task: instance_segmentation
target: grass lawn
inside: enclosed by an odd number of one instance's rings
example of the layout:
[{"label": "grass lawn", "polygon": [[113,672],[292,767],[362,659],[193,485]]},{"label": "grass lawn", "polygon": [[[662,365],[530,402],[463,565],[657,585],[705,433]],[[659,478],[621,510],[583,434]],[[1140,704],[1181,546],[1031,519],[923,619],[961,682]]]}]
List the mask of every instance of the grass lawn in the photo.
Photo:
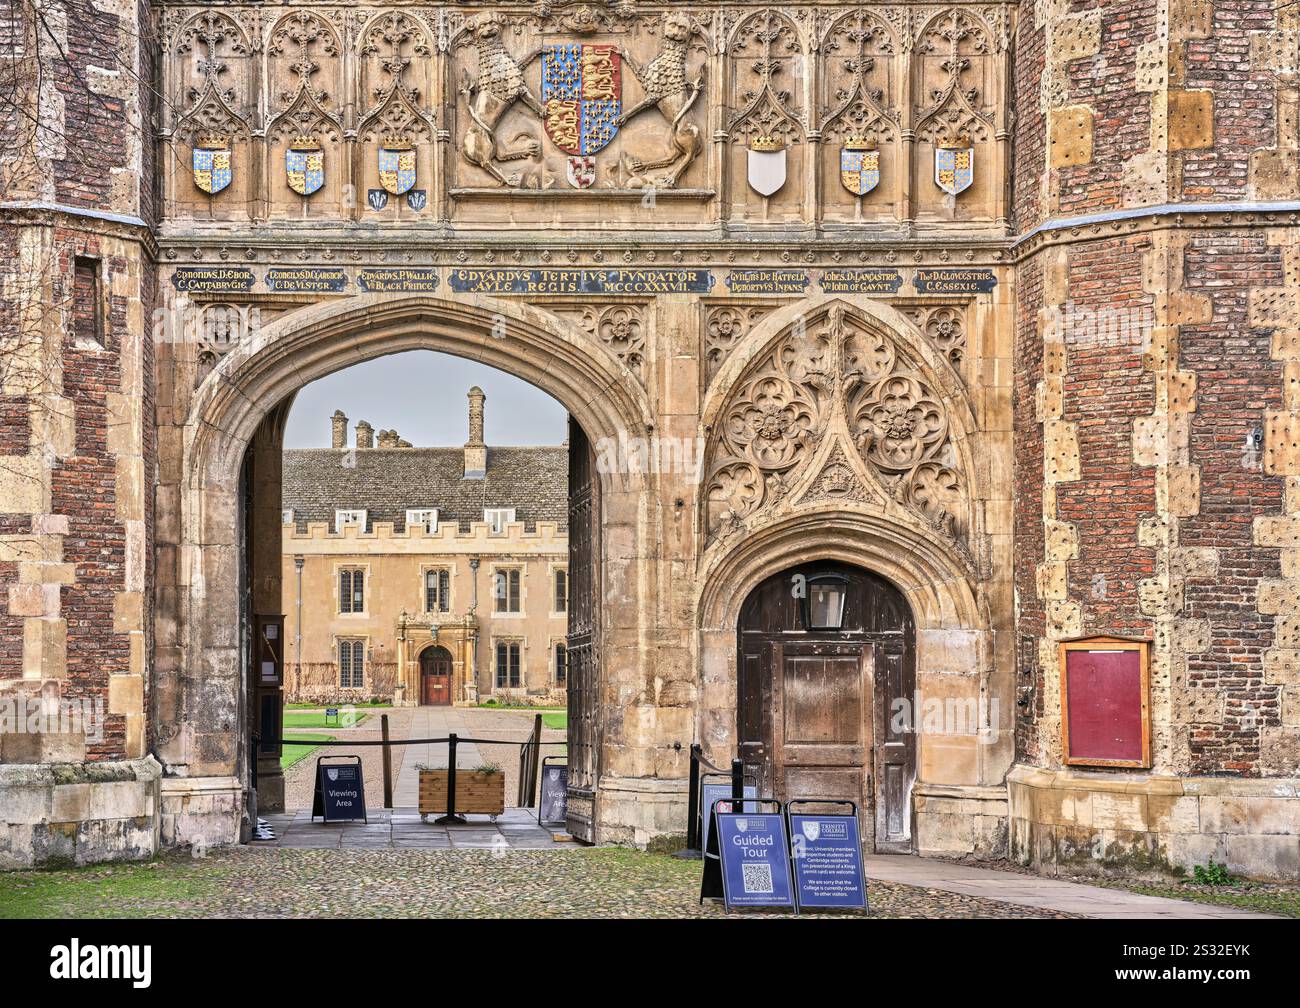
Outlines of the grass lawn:
[{"label": "grass lawn", "polygon": [[567,731],[567,708],[546,708],[527,705],[510,705],[491,703],[480,703],[477,707],[490,710],[505,710],[530,712],[542,714],[544,728],[563,731]]},{"label": "grass lawn", "polygon": [[1300,919],[1300,886],[1276,884],[1241,882],[1231,885],[1204,885],[1173,880],[1166,882],[1151,882],[1133,879],[1109,879],[1088,877],[1085,881],[1089,884],[1121,889],[1142,894],[1232,907]]},{"label": "grass lawn", "polygon": [[[285,744],[282,749],[281,764],[283,770],[287,770],[313,753],[321,747],[317,745],[305,745]],[[296,737],[315,739],[322,741],[335,741],[335,736],[314,734],[302,735],[295,732]]]},{"label": "grass lawn", "polygon": [[[293,730],[304,728],[327,728],[344,726],[339,722],[346,723],[342,713],[339,718],[331,718],[328,725],[323,712],[305,712],[301,713],[287,712],[284,716],[284,728],[287,733]],[[354,723],[360,725],[368,715],[364,712],[359,712]]]}]

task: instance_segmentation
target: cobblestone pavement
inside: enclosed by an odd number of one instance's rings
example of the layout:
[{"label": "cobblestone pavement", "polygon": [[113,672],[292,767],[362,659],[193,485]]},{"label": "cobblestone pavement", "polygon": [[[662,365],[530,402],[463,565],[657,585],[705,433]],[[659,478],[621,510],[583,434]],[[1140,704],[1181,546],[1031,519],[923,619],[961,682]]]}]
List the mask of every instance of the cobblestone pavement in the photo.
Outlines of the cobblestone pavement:
[{"label": "cobblestone pavement", "polygon": [[[217,850],[200,859],[173,854],[145,865],[115,865],[69,871],[0,874],[0,917],[292,918],[296,917],[671,918],[724,916],[720,906],[698,904],[699,863],[617,848],[584,848],[576,850],[288,849],[246,846]],[[870,916],[885,918],[1064,918],[1070,914],[1010,905],[987,899],[886,882],[869,883]]]}]

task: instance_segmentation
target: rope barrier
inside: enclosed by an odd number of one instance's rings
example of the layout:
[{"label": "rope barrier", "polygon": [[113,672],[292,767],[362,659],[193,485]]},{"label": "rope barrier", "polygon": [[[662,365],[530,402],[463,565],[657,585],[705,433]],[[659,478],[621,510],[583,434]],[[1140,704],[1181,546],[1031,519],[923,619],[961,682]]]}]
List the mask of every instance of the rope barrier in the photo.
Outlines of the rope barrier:
[{"label": "rope barrier", "polygon": [[[394,740],[333,740],[282,738],[281,743],[287,745],[337,746],[385,746],[435,744],[449,744],[450,738],[439,738]],[[469,738],[457,736],[457,742],[490,745],[515,745],[568,746],[568,741],[536,742],[530,739],[522,741],[493,739]]]}]

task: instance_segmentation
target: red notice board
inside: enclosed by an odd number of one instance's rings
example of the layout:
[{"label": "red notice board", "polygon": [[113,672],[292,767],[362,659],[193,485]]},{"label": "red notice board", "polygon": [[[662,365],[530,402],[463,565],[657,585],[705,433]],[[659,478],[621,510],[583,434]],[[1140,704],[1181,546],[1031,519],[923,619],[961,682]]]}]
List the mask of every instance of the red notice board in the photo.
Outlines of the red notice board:
[{"label": "red notice board", "polygon": [[1061,690],[1064,763],[1069,765],[1146,768],[1150,766],[1150,743],[1148,641],[1106,636],[1099,636],[1061,643]]}]

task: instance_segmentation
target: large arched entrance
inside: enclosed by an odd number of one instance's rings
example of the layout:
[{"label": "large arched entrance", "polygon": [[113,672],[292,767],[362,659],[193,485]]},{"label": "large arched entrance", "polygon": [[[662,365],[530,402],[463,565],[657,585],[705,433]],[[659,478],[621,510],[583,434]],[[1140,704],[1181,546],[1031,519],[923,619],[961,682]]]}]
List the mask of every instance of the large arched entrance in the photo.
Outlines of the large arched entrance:
[{"label": "large arched entrance", "polygon": [[439,646],[432,646],[425,649],[420,655],[419,661],[420,671],[420,701],[421,705],[444,706],[452,703],[452,656],[446,648]]},{"label": "large arched entrance", "polygon": [[[305,384],[359,362],[406,350],[428,349],[465,357],[512,374],[552,396],[570,412],[571,470],[580,474],[571,515],[572,608],[582,616],[569,649],[568,680],[572,702],[583,712],[570,729],[570,826],[583,839],[596,839],[596,791],[602,770],[601,661],[604,628],[612,624],[635,637],[652,605],[636,593],[622,593],[607,607],[601,603],[611,563],[618,583],[640,584],[639,566],[653,537],[639,513],[648,491],[643,470],[596,468],[592,446],[653,427],[644,391],[604,346],[567,321],[522,303],[475,297],[362,295],[291,312],[240,341],[196,387],[184,420],[159,429],[176,454],[164,470],[158,493],[177,500],[178,527],[159,530],[157,674],[153,699],[158,727],[157,753],[179,784],[169,789],[190,817],[175,830],[228,838],[242,816],[241,794],[252,781],[249,741],[254,717],[248,684],[250,597],[277,598],[279,572],[249,563],[251,528],[268,556],[278,555],[278,509],[258,502],[275,499],[264,487],[279,482],[276,439],[269,436],[268,419]],[[652,743],[634,736],[619,739],[625,750]],[[618,552],[611,556],[603,533],[614,535]],[[238,619],[228,603],[240,598]]]},{"label": "large arched entrance", "polygon": [[823,562],[800,565],[770,576],[750,592],[742,606],[737,633],[737,721],[740,758],[759,769],[761,792],[782,798],[848,799],[859,806],[864,839],[879,851],[910,851],[909,796],[916,769],[916,741],[907,718],[899,717],[915,690],[915,630],[910,608],[899,590],[883,579],[848,563]]}]

